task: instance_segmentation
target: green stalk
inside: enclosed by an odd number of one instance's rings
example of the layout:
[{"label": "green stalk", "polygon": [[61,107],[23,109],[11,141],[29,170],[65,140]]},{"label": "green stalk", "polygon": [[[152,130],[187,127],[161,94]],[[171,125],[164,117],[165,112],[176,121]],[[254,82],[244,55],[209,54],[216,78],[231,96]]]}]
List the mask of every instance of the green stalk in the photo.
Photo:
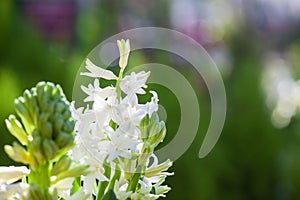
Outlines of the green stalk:
[{"label": "green stalk", "polygon": [[108,185],[108,182],[107,181],[103,181],[98,183],[99,184],[98,189],[96,200],[101,200]]},{"label": "green stalk", "polygon": [[140,165],[137,169],[129,183],[129,184],[126,190],[127,192],[132,191],[134,193],[137,187],[138,183],[139,180],[143,172],[144,166]]},{"label": "green stalk", "polygon": [[46,163],[39,166],[37,171],[31,170],[31,171],[28,177],[28,184],[33,183],[39,186],[40,190],[45,194],[49,193],[48,192],[48,188],[50,188],[50,164],[51,163],[47,162]]},{"label": "green stalk", "polygon": [[121,68],[120,71],[119,76],[116,83],[116,88],[117,98],[120,103],[121,94],[121,90],[119,84],[120,86],[120,81],[121,81],[123,77],[123,73],[124,69]]},{"label": "green stalk", "polygon": [[[98,186],[98,190],[96,198],[96,200],[101,200],[104,194],[109,182],[107,181],[102,181],[100,182],[99,180]],[[103,165],[105,172],[104,170],[104,175],[109,179],[110,179],[111,171],[111,169],[109,163],[104,163]]]},{"label": "green stalk", "polygon": [[115,182],[117,179],[118,181],[121,175],[121,171],[119,165],[117,164],[116,166],[114,175],[111,180],[109,184],[109,189],[114,189]]}]

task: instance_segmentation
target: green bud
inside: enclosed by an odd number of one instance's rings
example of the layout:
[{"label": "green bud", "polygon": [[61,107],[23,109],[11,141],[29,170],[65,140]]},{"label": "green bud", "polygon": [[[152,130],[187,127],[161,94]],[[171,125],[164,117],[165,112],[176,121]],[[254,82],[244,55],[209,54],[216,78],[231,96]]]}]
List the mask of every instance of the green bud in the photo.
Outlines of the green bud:
[{"label": "green bud", "polygon": [[44,92],[49,94],[49,97],[52,97],[52,93],[55,86],[54,84],[50,82],[46,82],[44,88]]},{"label": "green bud", "polygon": [[152,177],[157,176],[161,174],[161,172],[167,171],[172,165],[173,164],[169,159],[164,162],[154,167],[150,168],[145,171],[145,176],[149,178]]},{"label": "green bud", "polygon": [[27,145],[28,141],[27,134],[23,128],[21,123],[18,121],[14,115],[10,115],[8,119],[8,121],[6,118],[5,122],[8,129],[13,136],[17,138],[19,142],[23,145]]},{"label": "green bud", "polygon": [[37,96],[37,92],[36,87],[34,87],[30,89],[31,94],[36,97]]},{"label": "green bud", "polygon": [[43,111],[47,111],[50,99],[50,94],[46,92],[45,91],[42,97],[41,107]]},{"label": "green bud", "polygon": [[156,124],[160,123],[159,122],[159,117],[157,113],[155,111],[151,116],[150,123],[151,125]]},{"label": "green bud", "polygon": [[21,117],[22,123],[23,123],[25,128],[28,133],[31,133],[33,129],[33,122],[27,109],[24,104],[24,98],[22,97],[17,98],[19,99],[15,99],[15,106],[17,114]]},{"label": "green bud", "polygon": [[54,113],[55,106],[55,102],[53,101],[51,101],[51,103],[50,101],[47,109],[47,111],[50,115],[54,115],[55,111]]},{"label": "green bud", "polygon": [[71,116],[71,111],[68,109],[70,108],[66,109],[65,110],[63,114],[63,116],[64,120],[68,120]]},{"label": "green bud", "polygon": [[74,140],[74,139],[73,135],[71,135],[65,132],[61,131],[61,133],[60,131],[55,140],[55,141],[58,146],[62,148],[66,147],[70,145],[72,145],[72,144]]},{"label": "green bud", "polygon": [[23,94],[24,100],[25,100],[25,104],[29,112],[34,123],[34,125],[37,125],[37,123],[39,116],[39,112],[40,110],[37,102],[36,95],[35,93],[28,90],[25,90]]},{"label": "green bud", "polygon": [[16,142],[13,142],[13,146],[7,145],[4,146],[4,149],[8,156],[12,159],[17,162],[20,162],[25,164],[29,164],[31,159],[30,158],[30,154],[20,145]]},{"label": "green bud", "polygon": [[154,125],[153,123],[149,129],[149,137],[152,137],[156,135],[157,133],[158,135],[159,129],[160,128],[158,123],[154,123]]},{"label": "green bud", "polygon": [[40,116],[38,124],[38,127],[40,131],[42,137],[48,138],[52,138],[52,133],[53,129],[52,124],[48,121],[50,117],[50,114],[48,113],[43,112]]},{"label": "green bud", "polygon": [[51,179],[51,183],[54,184],[61,180],[65,179],[66,178],[79,177],[77,176],[85,175],[89,172],[88,171],[89,166],[87,165],[79,165],[81,166],[76,166],[69,169],[60,173],[56,176],[52,176]]},{"label": "green bud", "polygon": [[61,131],[64,124],[64,120],[63,120],[62,116],[57,114],[55,117],[54,128],[55,132],[58,133]]},{"label": "green bud", "polygon": [[61,89],[60,85],[55,85],[57,86],[53,89],[52,94],[52,99],[55,101],[61,100],[62,99],[64,95],[63,94],[62,87]]},{"label": "green bud", "polygon": [[57,152],[59,149],[55,142],[53,140],[45,138],[43,141],[43,151],[48,160],[52,160],[55,156]]},{"label": "green bud", "polygon": [[41,125],[45,123],[49,120],[50,117],[50,114],[45,112],[44,112],[40,114],[39,123],[39,127],[43,126]]},{"label": "green bud", "polygon": [[65,103],[61,102],[57,102],[55,105],[55,112],[58,113],[63,113],[64,110],[66,106],[65,107]]},{"label": "green bud", "polygon": [[31,156],[30,167],[33,171],[38,171],[39,165],[38,161],[35,156]]},{"label": "green bud", "polygon": [[157,146],[160,142],[162,142],[165,137],[166,133],[166,127],[164,122],[162,120],[159,124],[159,132],[155,135],[153,139],[153,144],[154,142]]},{"label": "green bud", "polygon": [[55,164],[52,170],[51,171],[51,175],[56,175],[60,173],[61,172],[68,170],[72,162],[72,160],[66,155],[65,155],[61,157]]},{"label": "green bud", "polygon": [[171,189],[170,187],[166,186],[160,186],[156,188],[156,194],[159,194],[157,195],[162,194],[169,192]]},{"label": "green bud", "polygon": [[148,114],[141,120],[140,125],[139,127],[141,132],[141,136],[142,140],[144,140],[148,138],[149,136],[148,127],[150,119]]},{"label": "green bud", "polygon": [[32,132],[32,134],[33,138],[40,137],[41,136],[39,131],[36,129],[35,128]]},{"label": "green bud", "polygon": [[40,137],[35,137],[31,143],[30,144],[31,149],[31,153],[35,156],[39,164],[41,164],[45,162],[45,159],[42,148],[42,138]]},{"label": "green bud", "polygon": [[39,82],[36,86],[36,92],[37,98],[39,105],[42,109],[42,111],[45,107],[45,105],[43,101],[43,96],[44,92],[45,82],[41,81],[43,82]]},{"label": "green bud", "polygon": [[52,137],[53,128],[52,123],[48,122],[44,123],[43,123],[40,128],[41,128],[41,136],[47,138],[51,139]]},{"label": "green bud", "polygon": [[32,120],[33,118],[33,116],[34,112],[31,105],[30,104],[31,99],[33,98],[32,95],[29,90],[25,90],[23,94],[24,99],[24,103],[26,107],[30,113]]},{"label": "green bud", "polygon": [[68,120],[70,121],[66,121],[63,126],[63,131],[67,132],[68,133],[72,132],[74,130],[75,122],[72,120]]},{"label": "green bud", "polygon": [[40,115],[40,111],[39,107],[35,107],[34,111],[33,122],[34,122],[34,126],[38,126]]}]

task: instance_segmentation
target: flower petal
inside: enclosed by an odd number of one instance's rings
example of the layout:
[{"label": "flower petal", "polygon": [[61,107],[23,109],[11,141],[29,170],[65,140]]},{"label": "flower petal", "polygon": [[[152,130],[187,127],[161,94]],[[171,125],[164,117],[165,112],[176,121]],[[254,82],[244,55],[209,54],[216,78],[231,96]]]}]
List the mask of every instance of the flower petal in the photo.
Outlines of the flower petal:
[{"label": "flower petal", "polygon": [[7,167],[0,167],[0,184],[7,183],[5,184],[10,184],[21,179],[23,175],[25,175],[29,174],[30,170],[27,168],[23,166],[19,167],[11,166]]},{"label": "flower petal", "polygon": [[117,79],[116,75],[111,71],[103,69],[104,68],[99,67],[94,64],[88,59],[86,61],[86,65],[85,67],[90,71],[88,72],[83,72],[79,74],[95,78],[103,78],[109,80],[113,80]]}]

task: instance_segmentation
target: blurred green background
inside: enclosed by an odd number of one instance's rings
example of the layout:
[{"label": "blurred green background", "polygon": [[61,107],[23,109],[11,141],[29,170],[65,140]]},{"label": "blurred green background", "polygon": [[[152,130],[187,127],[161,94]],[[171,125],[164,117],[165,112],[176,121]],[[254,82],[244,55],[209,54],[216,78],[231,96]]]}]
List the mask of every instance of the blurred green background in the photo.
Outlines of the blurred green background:
[{"label": "blurred green background", "polygon": [[[71,100],[73,85],[78,69],[90,51],[103,40],[119,32],[133,28],[147,26],[155,26],[168,28],[180,31],[190,36],[203,45],[219,67],[224,80],[228,101],[226,122],[220,139],[211,153],[203,159],[198,159],[198,152],[210,120],[210,98],[201,77],[196,76],[191,66],[181,61],[175,61],[167,54],[159,51],[149,52],[136,52],[131,57],[130,65],[152,62],[164,63],[174,67],[185,75],[197,92],[200,104],[201,118],[198,135],[189,149],[171,168],[175,175],[167,179],[167,184],[173,188],[166,199],[222,199],[226,200],[245,199],[300,199],[300,123],[296,111],[287,125],[280,128],[271,122],[272,109],[268,108],[262,82],[269,54],[276,55],[276,59],[284,60],[286,67],[292,70],[291,80],[297,79],[299,73],[300,45],[300,2],[296,0],[281,1],[277,0],[255,0],[251,1],[235,0],[226,1],[220,0],[205,1],[201,0],[170,0],[158,1],[136,0],[123,1],[109,0],[52,0],[0,0],[0,132],[1,136],[0,165],[13,164],[4,153],[2,145],[11,143],[14,139],[8,133],[3,120],[14,111],[14,99],[20,95],[24,89],[33,87],[38,81],[45,80],[61,84],[69,100]],[[157,86],[149,86],[157,88],[160,98],[160,103],[166,108],[168,116],[167,122],[168,132],[166,143],[171,140],[178,127],[180,111],[174,95],[164,88]]]}]

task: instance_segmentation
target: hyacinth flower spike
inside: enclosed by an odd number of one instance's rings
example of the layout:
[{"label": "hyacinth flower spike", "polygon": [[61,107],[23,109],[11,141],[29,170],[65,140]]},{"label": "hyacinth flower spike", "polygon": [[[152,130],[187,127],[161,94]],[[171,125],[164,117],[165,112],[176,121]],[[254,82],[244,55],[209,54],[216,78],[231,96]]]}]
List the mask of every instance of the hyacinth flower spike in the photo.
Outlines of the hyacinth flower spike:
[{"label": "hyacinth flower spike", "polygon": [[[0,199],[27,199],[36,200],[51,199],[55,200],[61,197],[67,198],[71,198],[71,194],[70,190],[72,185],[68,188],[62,187],[62,183],[66,184],[69,182],[72,184],[75,178],[87,173],[88,165],[80,165],[73,162],[67,153],[74,145],[74,121],[71,116],[69,108],[69,104],[60,86],[49,82],[40,82],[35,87],[30,90],[25,90],[22,96],[15,100],[15,104],[17,115],[11,115],[5,120],[8,130],[17,140],[11,145],[5,145],[5,151],[11,159],[27,166],[16,167],[12,166],[8,167],[0,167]],[[22,182],[14,183],[22,178]],[[78,196],[81,192],[79,191],[76,195]]]},{"label": "hyacinth flower spike", "polygon": [[[90,173],[82,178],[83,190],[89,194],[89,199],[118,199],[122,200],[131,199],[135,200],[142,199],[157,199],[164,196],[172,188],[162,185],[167,176],[174,174],[166,171],[172,166],[172,162],[169,160],[159,164],[156,155],[153,153],[158,144],[163,141],[166,134],[166,127],[164,122],[160,121],[157,113],[159,97],[155,91],[150,91],[152,97],[150,101],[145,104],[138,103],[138,95],[146,94],[146,82],[151,73],[142,71],[137,73],[133,72],[128,75],[124,74],[128,62],[130,51],[130,41],[121,39],[117,44],[120,53],[119,64],[120,69],[118,76],[112,72],[97,66],[88,59],[86,61],[86,68],[88,71],[80,74],[94,78],[94,83],[87,86],[81,86],[81,89],[88,95],[83,101],[90,102],[92,106],[87,107],[75,108],[75,101],[71,105],[72,115],[75,120],[75,130],[77,134],[76,141],[76,145],[72,151],[72,158],[78,162],[88,164]],[[115,85],[105,87],[101,87],[99,79],[115,80]]]}]

